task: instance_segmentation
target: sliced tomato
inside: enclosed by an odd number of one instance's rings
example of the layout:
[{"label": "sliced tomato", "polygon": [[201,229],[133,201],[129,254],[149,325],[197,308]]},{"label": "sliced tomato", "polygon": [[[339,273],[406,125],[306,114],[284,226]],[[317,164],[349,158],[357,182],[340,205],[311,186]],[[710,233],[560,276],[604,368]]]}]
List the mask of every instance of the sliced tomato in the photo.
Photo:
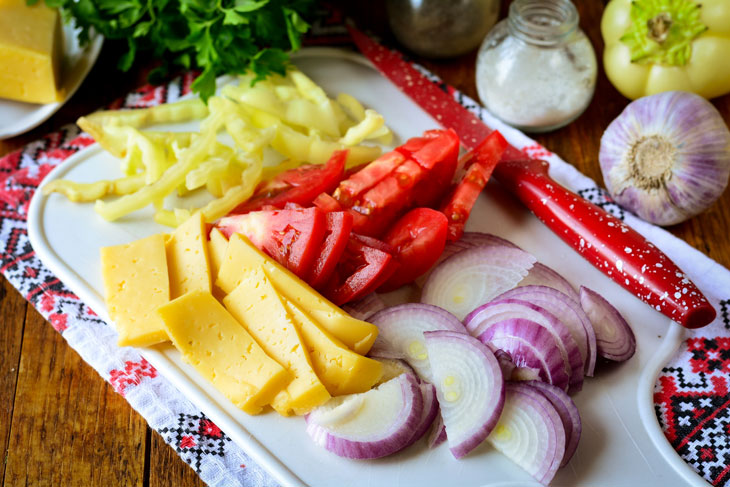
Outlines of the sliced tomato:
[{"label": "sliced tomato", "polygon": [[381,156],[350,176],[339,184],[333,195],[340,203],[347,207],[351,207],[356,203],[358,196],[374,186],[391,174],[395,168],[406,161],[406,157],[395,151],[391,151]]},{"label": "sliced tomato", "polygon": [[312,208],[260,211],[226,217],[220,220],[216,225],[227,238],[234,233],[240,233],[244,235],[256,246],[300,277],[306,279],[312,265],[320,252],[326,229],[326,219],[325,212],[316,207]]},{"label": "sliced tomato", "polygon": [[464,166],[465,173],[461,179],[455,186],[450,195],[441,208],[449,221],[448,230],[448,240],[453,241],[458,240],[462,235],[466,221],[479,195],[486,185],[494,168],[499,161],[508,144],[499,132],[494,131],[460,161]]},{"label": "sliced tomato", "polygon": [[436,165],[445,162],[455,165],[458,159],[460,142],[458,136],[454,130],[442,130],[428,131],[429,139],[426,144],[411,153],[410,158],[416,161],[423,167],[427,169],[431,169]]},{"label": "sliced tomato", "polygon": [[400,265],[398,272],[392,275],[378,290],[382,291],[390,291],[413,281],[418,277],[428,271],[437,261],[443,252],[447,238],[448,220],[442,212],[428,208],[415,208],[407,213],[396,222],[384,237],[384,241],[394,252],[394,256]]},{"label": "sliced tomato", "polygon": [[283,208],[286,203],[294,203],[304,206],[309,206],[320,193],[328,193],[334,190],[343,177],[347,151],[335,151],[326,164],[322,165],[305,164],[296,168],[284,172],[278,175],[258,189],[251,198],[234,209],[231,214],[239,214],[258,210],[268,207]]},{"label": "sliced tomato", "polygon": [[398,266],[397,261],[388,253],[368,245],[355,238],[350,238],[340,261],[323,294],[335,304],[341,305],[365,296],[375,290],[395,272]]},{"label": "sliced tomato", "polygon": [[352,228],[353,220],[352,216],[348,213],[344,212],[330,212],[325,215],[326,219],[326,229],[320,252],[312,266],[310,276],[305,280],[313,287],[318,289],[328,282],[334,271],[336,266],[344,252],[348,242]]},{"label": "sliced tomato", "polygon": [[401,153],[407,157],[411,157],[411,154],[421,149],[425,146],[432,140],[439,137],[443,131],[438,129],[426,130],[421,136],[408,139],[405,143],[395,149],[397,151]]},{"label": "sliced tomato", "polygon": [[338,201],[328,194],[326,193],[321,193],[313,200],[312,204],[327,212],[338,211],[342,211],[343,209],[342,205],[340,205]]}]

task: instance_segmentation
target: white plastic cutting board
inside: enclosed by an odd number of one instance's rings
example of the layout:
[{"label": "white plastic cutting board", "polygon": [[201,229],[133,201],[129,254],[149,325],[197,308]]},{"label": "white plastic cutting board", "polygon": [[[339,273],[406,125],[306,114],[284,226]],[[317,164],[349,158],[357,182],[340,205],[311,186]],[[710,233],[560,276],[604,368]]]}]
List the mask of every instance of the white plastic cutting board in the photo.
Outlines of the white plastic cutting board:
[{"label": "white plastic cutting board", "polygon": [[[679,458],[661,432],[653,408],[652,396],[656,375],[683,340],[683,330],[604,276],[554,235],[511,196],[494,183],[480,197],[466,230],[491,232],[512,241],[564,275],[576,287],[582,283],[602,293],[626,317],[637,337],[637,354],[626,363],[597,367],[596,378],[587,378],[583,390],[574,396],[583,420],[583,434],[576,454],[551,484],[555,486],[612,487],[708,485]],[[340,458],[314,445],[307,436],[302,418],[282,418],[275,412],[251,417],[238,410],[185,363],[171,346],[161,346],[142,352],[148,360],[284,486],[422,487],[433,486],[512,486],[537,485],[525,472],[485,444],[462,460],[454,460],[445,444],[430,451],[422,441],[398,454],[384,459],[361,461]],[[151,222],[152,209],[144,210],[113,224],[104,221],[94,213],[92,204],[75,204],[58,195],[43,196],[39,190],[30,205],[29,230],[32,245],[45,264],[106,321],[98,256],[100,247],[123,243],[168,229]],[[304,50],[296,59],[296,64],[331,94],[347,92],[381,113],[401,141],[439,125],[384,78],[359,56],[329,49]],[[62,178],[83,181],[120,177],[119,162],[94,145],[76,154],[49,175],[46,181]],[[398,294],[385,297],[391,302],[399,300]]]}]

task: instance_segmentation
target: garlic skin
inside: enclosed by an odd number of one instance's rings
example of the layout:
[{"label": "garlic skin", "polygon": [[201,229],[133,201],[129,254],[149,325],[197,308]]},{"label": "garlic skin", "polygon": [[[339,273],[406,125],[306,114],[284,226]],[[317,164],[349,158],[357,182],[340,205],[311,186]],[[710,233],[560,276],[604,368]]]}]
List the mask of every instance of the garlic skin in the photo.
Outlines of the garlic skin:
[{"label": "garlic skin", "polygon": [[625,109],[608,127],[602,136],[599,154],[599,161],[606,188],[616,202],[645,220],[663,226],[679,223],[703,211],[713,204],[726,188],[730,174],[730,133],[721,116],[711,103],[696,94],[680,91],[671,91],[641,98],[629,104]]}]

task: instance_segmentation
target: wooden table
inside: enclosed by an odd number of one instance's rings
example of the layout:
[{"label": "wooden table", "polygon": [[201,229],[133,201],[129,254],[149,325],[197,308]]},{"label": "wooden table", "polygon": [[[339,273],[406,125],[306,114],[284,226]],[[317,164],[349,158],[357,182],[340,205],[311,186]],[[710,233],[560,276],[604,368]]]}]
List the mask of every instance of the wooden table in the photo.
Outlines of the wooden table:
[{"label": "wooden table", "polygon": [[[3,277],[0,298],[0,441],[3,446],[4,461],[0,462],[0,478],[6,486],[72,485],[179,486],[203,485],[200,479],[121,397],[84,362]],[[601,69],[595,97],[587,110],[577,121],[553,133],[536,136],[537,140],[595,180],[602,181],[597,158],[600,138],[606,126],[621,112],[627,102],[610,84]],[[143,62],[128,75],[118,75],[114,65],[123,47],[107,43],[97,64],[76,95],[50,120],[29,133],[0,142],[0,157],[125,94],[143,81]],[[726,191],[721,199],[706,212],[682,224],[669,228],[672,233],[725,266],[730,268],[730,191]],[[455,87],[477,100],[474,78],[475,52],[456,59],[436,62],[413,57]],[[389,39],[382,2],[352,2],[366,5],[348,7],[361,26],[368,27]],[[582,25],[600,56],[603,50],[598,24],[604,4],[597,0],[577,1]],[[712,101],[730,125],[730,94]],[[504,0],[502,16],[509,1]]]}]

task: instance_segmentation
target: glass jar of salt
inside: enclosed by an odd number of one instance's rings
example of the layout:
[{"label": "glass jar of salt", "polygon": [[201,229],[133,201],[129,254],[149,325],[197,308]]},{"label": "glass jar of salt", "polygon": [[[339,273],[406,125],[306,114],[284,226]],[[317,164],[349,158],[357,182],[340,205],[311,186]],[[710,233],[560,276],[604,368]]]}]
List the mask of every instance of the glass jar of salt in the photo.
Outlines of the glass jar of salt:
[{"label": "glass jar of salt", "polygon": [[569,0],[514,0],[510,6],[508,18],[497,24],[483,41],[477,58],[476,83],[480,99],[489,111],[504,122],[527,132],[545,132],[567,125],[581,114],[589,104],[595,89],[597,70],[596,56],[590,41],[578,26],[579,18],[576,8]]}]

